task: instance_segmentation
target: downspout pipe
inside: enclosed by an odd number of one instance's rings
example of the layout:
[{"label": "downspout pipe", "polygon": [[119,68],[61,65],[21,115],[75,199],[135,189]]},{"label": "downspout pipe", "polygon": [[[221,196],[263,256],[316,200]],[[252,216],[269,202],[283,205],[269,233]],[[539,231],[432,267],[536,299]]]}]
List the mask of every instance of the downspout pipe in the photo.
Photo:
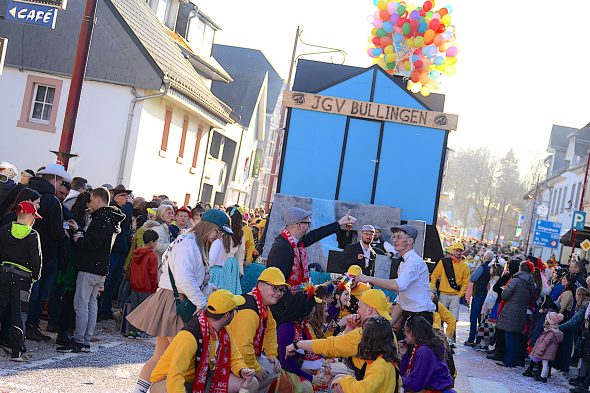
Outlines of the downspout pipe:
[{"label": "downspout pipe", "polygon": [[117,178],[117,184],[122,184],[124,178],[126,159],[128,152],[131,129],[133,121],[135,107],[138,102],[150,99],[161,97],[166,95],[170,88],[170,82],[166,77],[163,81],[162,87],[159,93],[147,95],[139,95],[134,87],[131,88],[131,93],[133,97],[130,103],[123,147],[120,160],[119,170]]}]

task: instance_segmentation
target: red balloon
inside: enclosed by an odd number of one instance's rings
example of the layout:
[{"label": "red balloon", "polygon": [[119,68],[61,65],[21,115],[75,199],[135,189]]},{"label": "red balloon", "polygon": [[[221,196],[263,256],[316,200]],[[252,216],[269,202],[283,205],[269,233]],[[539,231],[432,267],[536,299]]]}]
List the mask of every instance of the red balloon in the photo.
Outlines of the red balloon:
[{"label": "red balloon", "polygon": [[431,10],[433,5],[431,1],[425,1],[423,5],[423,9],[427,12]]},{"label": "red balloon", "polygon": [[374,36],[372,40],[372,43],[376,46],[380,46],[381,44],[380,37],[376,36]]},{"label": "red balloon", "polygon": [[423,67],[424,66],[422,61],[420,60],[418,60],[414,62],[414,66],[416,70],[421,70]]},{"label": "red balloon", "polygon": [[412,30],[412,32],[416,33],[418,29],[418,24],[419,24],[418,20],[414,20],[416,19],[410,21],[410,25]]},{"label": "red balloon", "polygon": [[389,21],[390,17],[390,13],[389,15],[388,11],[385,10],[380,12],[380,16],[382,21]]},{"label": "red balloon", "polygon": [[430,23],[430,27],[432,30],[437,31],[439,28],[441,24],[440,20],[436,19],[432,19]]},{"label": "red balloon", "polygon": [[384,47],[392,44],[393,42],[393,40],[391,36],[382,36],[384,37],[380,37],[380,45]]},{"label": "red balloon", "polygon": [[425,17],[426,13],[427,12],[423,9],[419,10],[419,13],[421,17]]},{"label": "red balloon", "polygon": [[416,71],[413,72],[411,78],[412,82],[416,83],[420,81],[420,72],[416,70]]},{"label": "red balloon", "polygon": [[397,24],[398,27],[402,27],[408,20],[405,18],[399,18]]}]

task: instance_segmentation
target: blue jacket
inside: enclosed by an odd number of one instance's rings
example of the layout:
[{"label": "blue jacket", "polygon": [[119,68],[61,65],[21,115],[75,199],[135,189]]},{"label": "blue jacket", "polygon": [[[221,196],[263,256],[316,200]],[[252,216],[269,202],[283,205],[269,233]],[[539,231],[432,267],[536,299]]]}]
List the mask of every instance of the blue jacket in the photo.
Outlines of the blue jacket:
[{"label": "blue jacket", "polygon": [[114,244],[112,249],[112,253],[122,254],[127,255],[131,246],[132,226],[132,221],[133,205],[129,202],[121,207],[114,205],[120,209],[120,210],[125,216],[124,220],[120,223],[121,231],[117,236]]}]

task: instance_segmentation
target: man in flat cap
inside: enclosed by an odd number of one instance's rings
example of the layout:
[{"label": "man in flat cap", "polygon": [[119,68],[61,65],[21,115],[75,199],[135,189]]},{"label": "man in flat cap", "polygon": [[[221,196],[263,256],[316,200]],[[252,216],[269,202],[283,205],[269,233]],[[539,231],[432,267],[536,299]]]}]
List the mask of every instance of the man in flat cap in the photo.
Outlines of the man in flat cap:
[{"label": "man in flat cap", "polygon": [[363,225],[361,229],[361,237],[360,241],[348,245],[344,248],[342,258],[343,270],[347,270],[351,265],[357,265],[361,267],[364,275],[373,276],[375,271],[375,267],[376,251],[372,248],[371,243],[374,241],[375,229],[372,225]]},{"label": "man in flat cap", "polygon": [[285,226],[281,232],[275,239],[268,256],[267,266],[274,266],[280,269],[286,278],[292,293],[297,291],[301,284],[310,282],[306,248],[320,240],[339,231],[341,226],[354,223],[356,219],[350,215],[350,211],[338,221],[315,229],[310,231],[312,212],[296,207],[290,207],[285,211],[284,216]]}]

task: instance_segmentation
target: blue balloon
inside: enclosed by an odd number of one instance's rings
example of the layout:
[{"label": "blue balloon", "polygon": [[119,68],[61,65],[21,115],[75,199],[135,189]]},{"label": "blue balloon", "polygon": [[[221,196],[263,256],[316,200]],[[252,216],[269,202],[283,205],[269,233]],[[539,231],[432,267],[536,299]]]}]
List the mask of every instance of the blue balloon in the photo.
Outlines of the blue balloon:
[{"label": "blue balloon", "polygon": [[382,28],[385,32],[389,34],[393,33],[394,28],[392,23],[390,22],[383,22]]},{"label": "blue balloon", "polygon": [[415,62],[421,58],[417,55],[413,54],[411,58],[413,63],[414,62]]},{"label": "blue balloon", "polygon": [[446,8],[448,10],[448,14],[451,14],[452,12],[452,6],[450,5],[448,5],[443,8]]},{"label": "blue balloon", "polygon": [[443,64],[444,62],[444,58],[441,56],[436,56],[433,61],[435,65],[439,66]]},{"label": "blue balloon", "polygon": [[434,70],[429,72],[429,78],[433,80],[437,80],[440,75],[440,72]]},{"label": "blue balloon", "polygon": [[376,57],[380,56],[383,52],[381,48],[374,48],[372,52],[374,54],[372,55]]},{"label": "blue balloon", "polygon": [[412,11],[410,15],[410,19],[417,20],[420,16],[419,11],[415,10],[413,11]]},{"label": "blue balloon", "polygon": [[428,24],[425,22],[419,22],[418,28],[418,32],[421,34],[423,34],[428,28]]},{"label": "blue balloon", "polygon": [[403,34],[401,33],[396,33],[394,36],[394,40],[396,44],[398,44],[402,42],[404,38]]}]

